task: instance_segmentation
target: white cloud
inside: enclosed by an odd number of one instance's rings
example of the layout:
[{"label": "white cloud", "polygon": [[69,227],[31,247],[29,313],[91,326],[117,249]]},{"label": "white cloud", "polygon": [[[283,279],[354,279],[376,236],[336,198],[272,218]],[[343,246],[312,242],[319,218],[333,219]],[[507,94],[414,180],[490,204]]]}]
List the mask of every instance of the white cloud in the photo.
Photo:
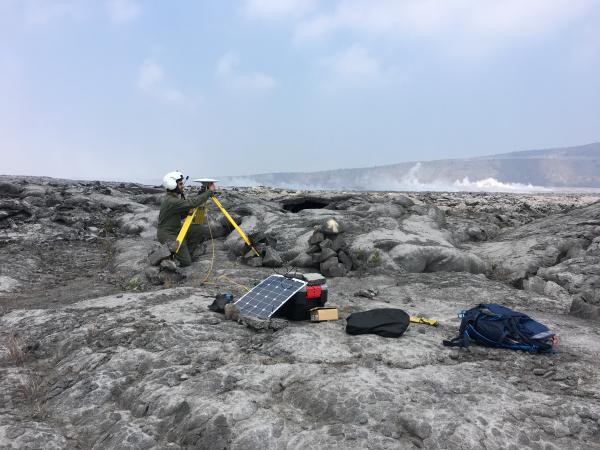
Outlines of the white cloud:
[{"label": "white cloud", "polygon": [[314,9],[316,2],[315,0],[246,0],[244,7],[244,11],[247,16],[254,18],[263,18],[272,19],[286,17],[301,17]]},{"label": "white cloud", "polygon": [[219,61],[218,59],[216,72],[219,77],[223,78],[227,78],[233,76],[233,72],[236,66],[238,66],[240,61],[238,56],[236,54],[229,52],[229,53],[222,55]]},{"label": "white cloud", "polygon": [[136,19],[141,13],[141,9],[137,3],[133,0],[110,0],[107,5],[110,19],[115,23],[124,23],[132,21]]},{"label": "white cloud", "polygon": [[157,63],[151,59],[147,59],[141,66],[139,71],[139,75],[137,84],[140,89],[146,91],[151,89],[162,82],[164,79],[164,72],[161,66]]},{"label": "white cloud", "polygon": [[169,103],[176,104],[184,104],[188,101],[183,93],[177,89],[172,87],[168,87],[162,90],[161,95],[164,100]]},{"label": "white cloud", "polygon": [[153,96],[167,103],[182,106],[190,106],[193,104],[192,100],[185,95],[178,89],[169,85],[166,81],[165,72],[162,66],[152,59],[147,59],[140,67],[137,82],[138,89],[146,94]]},{"label": "white cloud", "polygon": [[271,89],[277,85],[276,80],[272,77],[266,74],[259,72],[243,72],[238,69],[240,62],[239,56],[234,53],[230,52],[225,54],[218,60],[216,68],[216,74],[218,78],[232,87],[243,90],[260,91],[266,91]]},{"label": "white cloud", "polygon": [[352,82],[381,79],[382,73],[380,62],[374,57],[363,47],[359,45],[353,45],[336,54],[321,61],[321,65],[330,69],[340,79]]},{"label": "white cloud", "polygon": [[595,0],[504,0],[500,1],[482,0],[339,0],[331,11],[313,15],[299,22],[296,32],[296,40],[317,39],[339,31],[349,31],[371,37],[410,39],[424,39],[444,47],[448,46],[452,49],[462,47],[468,52],[471,46],[478,50],[493,49],[529,38],[549,35],[583,17]]}]

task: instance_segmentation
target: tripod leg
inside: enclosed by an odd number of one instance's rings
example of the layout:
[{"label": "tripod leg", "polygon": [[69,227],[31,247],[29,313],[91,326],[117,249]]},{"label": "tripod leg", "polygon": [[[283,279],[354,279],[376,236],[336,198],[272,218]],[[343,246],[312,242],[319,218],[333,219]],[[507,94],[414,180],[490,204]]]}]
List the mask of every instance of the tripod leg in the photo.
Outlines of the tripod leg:
[{"label": "tripod leg", "polygon": [[196,212],[197,207],[188,214],[183,224],[176,239],[178,242],[178,246],[175,253],[178,253],[181,247],[186,235],[193,220]]}]

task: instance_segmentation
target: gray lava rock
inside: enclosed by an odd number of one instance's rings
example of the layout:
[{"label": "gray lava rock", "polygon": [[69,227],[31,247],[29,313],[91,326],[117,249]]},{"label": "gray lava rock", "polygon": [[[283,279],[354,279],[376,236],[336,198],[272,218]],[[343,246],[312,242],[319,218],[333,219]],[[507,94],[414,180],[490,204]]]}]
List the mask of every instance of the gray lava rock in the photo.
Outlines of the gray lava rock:
[{"label": "gray lava rock", "polygon": [[335,251],[339,251],[344,249],[348,246],[342,234],[339,234],[333,238],[331,242],[331,248]]},{"label": "gray lava rock", "polygon": [[271,247],[267,247],[264,254],[262,264],[265,267],[270,267],[274,268],[283,266],[283,262],[277,251]]},{"label": "gray lava rock", "polygon": [[323,233],[319,231],[315,231],[313,235],[310,237],[308,242],[310,246],[318,244],[325,239],[324,235]]},{"label": "gray lava rock", "polygon": [[167,259],[165,259],[160,262],[160,268],[167,271],[174,272],[178,269],[178,266],[175,260]]},{"label": "gray lava rock", "polygon": [[17,196],[21,193],[22,189],[23,188],[13,183],[1,182],[0,183],[0,194],[7,196]]},{"label": "gray lava rock", "polygon": [[251,267],[261,267],[263,263],[263,259],[264,258],[256,256],[247,260],[246,259],[246,264]]},{"label": "gray lava rock", "polygon": [[380,292],[376,289],[368,288],[370,289],[362,289],[355,293],[354,294],[355,297],[363,297],[371,299],[375,298],[379,293]]},{"label": "gray lava rock", "polygon": [[159,267],[151,266],[144,269],[144,275],[149,282],[154,285],[158,285],[162,284],[164,280],[163,281],[160,277],[160,271]]},{"label": "gray lava rock", "polygon": [[304,253],[300,253],[300,254],[296,256],[296,257],[289,261],[289,265],[293,267],[312,267],[316,264],[313,260],[312,256]]},{"label": "gray lava rock", "polygon": [[353,267],[353,263],[351,258],[347,253],[343,251],[339,251],[337,255],[339,260],[344,266],[349,272]]},{"label": "gray lava rock", "polygon": [[313,254],[321,251],[321,247],[318,245],[311,245],[307,251],[306,249],[306,253],[309,254]]},{"label": "gray lava rock", "polygon": [[326,248],[332,249],[332,241],[328,238],[326,239],[325,239],[318,244],[321,249],[322,250]]},{"label": "gray lava rock", "polygon": [[396,203],[403,207],[408,209],[414,205],[414,201],[407,197],[403,195],[399,195],[401,196],[396,197],[394,201]]},{"label": "gray lava rock", "polygon": [[170,258],[172,254],[171,250],[167,244],[162,244],[152,251],[148,256],[148,261],[151,266],[156,266],[160,265],[163,260]]},{"label": "gray lava rock", "polygon": [[342,277],[346,275],[347,271],[344,265],[339,262],[338,258],[334,256],[325,261],[320,264],[320,271],[324,276],[329,277]]},{"label": "gray lava rock", "polygon": [[268,319],[262,319],[254,317],[242,316],[242,322],[248,327],[256,331],[260,331],[271,330],[277,331],[285,328],[288,326],[288,322],[283,319],[272,318]]},{"label": "gray lava rock", "polygon": [[[398,340],[344,334],[344,320],[319,323],[271,321],[254,324],[259,333],[206,310],[220,289],[240,289],[272,271],[242,265],[232,255],[231,240],[245,245],[237,233],[215,242],[215,253],[184,271],[169,272],[146,264],[148,251],[155,241],[158,204],[141,200],[145,188],[129,183],[96,183],[0,177],[0,181],[26,187],[19,197],[28,201],[33,215],[15,214],[0,222],[0,448],[255,448],[267,445],[273,448],[596,448],[598,439],[597,346],[599,332],[593,320],[600,290],[595,250],[600,232],[599,194],[534,194],[411,193],[419,208],[396,205],[399,193],[315,193],[312,202],[331,209],[304,209],[298,214],[282,211],[280,199],[290,193],[261,187],[227,189],[221,198],[226,208],[240,206],[247,228],[253,223],[266,234],[263,246],[276,239],[278,252],[288,260],[311,257],[305,253],[315,225],[330,217],[343,225],[348,248],[335,249],[336,235],[327,235],[335,252],[327,277],[342,274],[343,255],[362,255],[365,267],[349,278],[328,278],[329,303],[337,305],[342,319],[352,312],[377,307],[414,308],[410,313],[439,318],[441,327],[414,326]],[[542,358],[522,353],[472,346],[469,352],[445,349],[439,341],[455,335],[459,326],[458,311],[477,303],[499,303],[527,313],[559,334],[559,352]],[[145,218],[146,228],[138,236],[109,228],[135,217]],[[144,292],[117,292],[127,280],[144,272]],[[352,294],[371,286],[385,289],[385,296],[359,301]],[[23,361],[14,364],[7,351],[10,346],[27,349]],[[471,227],[485,230],[487,241],[472,240],[463,231]],[[73,228],[50,221],[55,213],[74,218]],[[203,284],[195,277],[183,279],[184,274],[204,275],[214,262],[210,280]],[[479,268],[477,262],[493,265],[484,275],[468,272]],[[428,204],[446,212],[446,224]],[[564,313],[568,300],[573,310],[581,319]],[[96,227],[97,240],[88,241],[90,227]],[[409,274],[403,263],[421,271]],[[168,290],[149,285],[163,283]],[[490,417],[490,403],[497,406]]]},{"label": "gray lava rock", "polygon": [[319,255],[319,253],[317,253],[313,254],[316,256],[318,255],[318,260],[315,262],[320,262],[322,263],[330,259],[335,257],[336,258],[336,262],[338,262],[337,257],[337,253],[333,250],[330,248],[324,248]]}]

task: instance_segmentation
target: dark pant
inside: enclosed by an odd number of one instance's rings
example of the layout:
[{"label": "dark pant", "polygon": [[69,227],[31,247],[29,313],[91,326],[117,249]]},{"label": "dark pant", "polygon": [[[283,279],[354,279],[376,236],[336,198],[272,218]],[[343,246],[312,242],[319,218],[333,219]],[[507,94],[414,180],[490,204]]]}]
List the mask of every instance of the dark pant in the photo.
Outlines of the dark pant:
[{"label": "dark pant", "polygon": [[[205,225],[197,224],[192,224],[189,229],[183,242],[175,256],[180,263],[181,267],[185,267],[191,265],[192,259],[191,257],[198,245],[207,239],[208,233],[207,227]],[[158,242],[163,243],[176,240],[177,235],[158,232]]]}]

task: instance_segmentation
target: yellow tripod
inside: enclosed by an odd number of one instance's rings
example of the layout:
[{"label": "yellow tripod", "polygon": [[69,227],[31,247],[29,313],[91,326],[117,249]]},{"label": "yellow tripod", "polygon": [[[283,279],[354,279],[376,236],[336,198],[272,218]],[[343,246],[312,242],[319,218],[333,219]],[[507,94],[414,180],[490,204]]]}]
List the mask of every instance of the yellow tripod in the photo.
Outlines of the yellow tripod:
[{"label": "yellow tripod", "polygon": [[[176,239],[179,243],[175,252],[176,254],[179,250],[192,223],[201,224],[205,219],[207,211],[207,206],[203,206],[192,209],[184,221]],[[247,245],[255,252],[258,257],[261,254],[256,250],[247,236],[225,209],[217,198],[213,196],[211,199],[240,235]]]}]

